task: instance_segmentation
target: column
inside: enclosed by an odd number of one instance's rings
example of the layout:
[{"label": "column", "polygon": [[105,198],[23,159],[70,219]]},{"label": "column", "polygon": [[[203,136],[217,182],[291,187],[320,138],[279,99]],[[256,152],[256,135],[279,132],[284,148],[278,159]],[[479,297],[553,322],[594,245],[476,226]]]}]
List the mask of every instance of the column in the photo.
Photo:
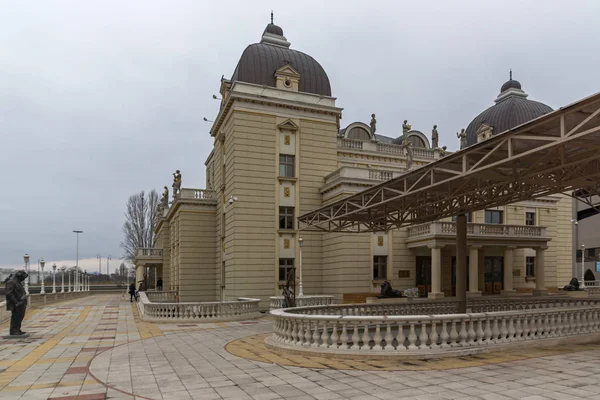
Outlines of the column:
[{"label": "column", "polygon": [[467,221],[465,213],[457,216],[456,229],[456,297],[458,301],[457,308],[457,313],[466,313],[466,269],[467,247]]},{"label": "column", "polygon": [[513,252],[516,247],[509,246],[504,249],[503,268],[503,289],[501,292],[502,295],[510,296],[515,294],[516,292],[513,288]]},{"label": "column", "polygon": [[428,298],[435,299],[444,297],[444,294],[441,290],[441,250],[443,246],[435,245],[428,246],[431,250],[431,292],[428,293]]},{"label": "column", "polygon": [[536,247],[535,269],[536,287],[534,294],[537,295],[547,295],[548,292],[545,286],[545,251],[548,247]]},{"label": "column", "polygon": [[471,246],[469,252],[469,290],[467,293],[467,297],[478,297],[482,295],[481,291],[479,291],[479,280],[478,261],[479,259],[478,254],[478,250],[483,246]]}]

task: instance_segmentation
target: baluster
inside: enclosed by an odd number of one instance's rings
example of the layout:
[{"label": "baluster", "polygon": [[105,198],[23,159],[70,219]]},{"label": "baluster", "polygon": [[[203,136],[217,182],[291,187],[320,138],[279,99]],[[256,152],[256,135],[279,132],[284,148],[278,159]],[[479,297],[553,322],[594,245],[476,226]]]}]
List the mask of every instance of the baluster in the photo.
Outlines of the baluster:
[{"label": "baluster", "polygon": [[467,346],[468,333],[466,327],[467,322],[465,321],[464,317],[463,317],[460,322],[460,329],[458,335],[458,345],[463,347]]},{"label": "baluster", "polygon": [[515,325],[515,321],[514,323],[515,318],[516,318],[518,322],[518,316],[516,317],[511,317],[513,316],[509,317],[508,324],[508,339],[509,343],[511,341],[518,340],[518,337],[516,340],[515,337],[516,332]]},{"label": "baluster", "polygon": [[419,343],[420,341],[419,348],[421,349],[425,349],[429,347],[427,342],[429,337],[427,333],[427,326],[426,321],[422,321],[421,326],[421,331],[419,337]]},{"label": "baluster", "polygon": [[408,346],[408,350],[417,350],[418,348],[416,344],[417,337],[415,331],[415,321],[409,321],[410,327],[408,338],[409,345]]},{"label": "baluster", "polygon": [[305,321],[304,332],[304,340],[303,345],[308,346],[312,345],[311,344],[312,335],[311,324],[311,320],[307,320]]},{"label": "baluster", "polygon": [[323,321],[323,329],[321,333],[321,342],[319,346],[320,347],[325,348],[329,347],[329,338],[328,321]]},{"label": "baluster", "polygon": [[385,323],[386,328],[386,332],[384,337],[385,345],[384,350],[394,350],[391,323],[389,320],[386,320]]},{"label": "baluster", "polygon": [[341,344],[342,345],[338,346],[344,350],[348,349],[348,341],[349,339],[347,331],[347,325],[346,321],[342,321],[342,332],[340,338]]},{"label": "baluster", "polygon": [[381,345],[382,339],[381,333],[380,331],[380,327],[381,323],[378,321],[376,321],[376,329],[375,334],[373,338],[374,344],[372,349],[375,350],[383,350],[382,343]]},{"label": "baluster", "polygon": [[545,316],[543,315],[538,315],[537,320],[537,326],[538,330],[537,335],[538,333],[538,338],[542,338],[546,336],[544,320]]},{"label": "baluster", "polygon": [[528,315],[524,315],[523,318],[523,338],[524,340],[528,340],[531,339],[530,333],[531,333],[530,327],[529,326],[529,322],[530,316]]},{"label": "baluster", "polygon": [[447,320],[443,318],[442,322],[441,335],[440,334],[441,342],[440,347],[444,348],[449,347],[448,341],[449,339],[449,335],[447,327]]},{"label": "baluster", "polygon": [[353,350],[359,350],[360,348],[359,341],[358,326],[359,322],[355,322],[352,336],[352,345],[350,348]]},{"label": "baluster", "polygon": [[518,341],[524,340],[523,334],[523,330],[521,322],[522,318],[522,316],[518,315],[520,316],[516,316],[515,329],[515,339]]},{"label": "baluster", "polygon": [[573,311],[569,311],[568,316],[568,322],[569,320],[568,327],[568,335],[577,334],[575,316]]},{"label": "baluster", "polygon": [[293,320],[293,324],[292,335],[291,344],[294,345],[298,345],[298,322],[297,320]]},{"label": "baluster", "polygon": [[437,330],[436,322],[432,320],[431,324],[430,341],[430,347],[433,349],[441,347],[438,343],[439,336]]},{"label": "baluster", "polygon": [[531,315],[530,328],[530,339],[536,339],[536,334],[540,335],[538,331],[537,316],[534,314]]},{"label": "baluster", "polygon": [[553,311],[551,315],[550,313],[550,326],[549,331],[550,329],[550,335],[553,337],[558,337],[557,330],[558,329],[556,319],[557,315],[555,311]]},{"label": "baluster", "polygon": [[452,320],[451,324],[450,339],[450,345],[451,347],[455,347],[457,344],[459,336],[458,333],[456,326],[456,320]]},{"label": "baluster", "polygon": [[332,343],[331,346],[336,349],[339,348],[339,344],[338,342],[339,338],[338,329],[338,325],[337,321],[333,321],[332,333],[331,338]]},{"label": "baluster", "polygon": [[319,347],[320,334],[319,329],[319,320],[315,321],[312,338],[312,342],[311,346],[314,347]]},{"label": "baluster", "polygon": [[506,323],[506,317],[501,317],[500,330],[500,342],[502,343],[507,341],[508,331]]},{"label": "baluster", "polygon": [[556,313],[556,325],[557,327],[556,332],[556,336],[562,336],[563,334],[563,327],[564,329],[563,322],[563,317],[564,313],[561,311],[560,311]]},{"label": "baluster", "polygon": [[483,343],[483,339],[485,334],[483,328],[483,326],[481,318],[478,318],[477,321],[477,326],[476,333],[475,331],[476,337],[477,345],[482,345]]},{"label": "baluster", "polygon": [[475,332],[476,321],[471,318],[471,316],[468,322],[467,321],[468,326],[467,333],[467,345],[469,346],[473,346],[477,345],[476,340],[476,330]]},{"label": "baluster", "polygon": [[491,327],[490,317],[486,315],[485,319],[484,338],[484,344],[488,345],[492,343],[493,343],[492,337],[493,333]]},{"label": "baluster", "polygon": [[359,350],[370,350],[370,344],[371,338],[368,330],[370,322],[371,321],[365,321],[363,326],[362,327],[362,332],[360,336],[360,343],[361,341],[362,345]]},{"label": "baluster", "polygon": [[497,318],[494,317],[492,323],[492,343],[496,343],[500,342],[499,338],[500,334],[500,331],[498,326],[498,322]]}]

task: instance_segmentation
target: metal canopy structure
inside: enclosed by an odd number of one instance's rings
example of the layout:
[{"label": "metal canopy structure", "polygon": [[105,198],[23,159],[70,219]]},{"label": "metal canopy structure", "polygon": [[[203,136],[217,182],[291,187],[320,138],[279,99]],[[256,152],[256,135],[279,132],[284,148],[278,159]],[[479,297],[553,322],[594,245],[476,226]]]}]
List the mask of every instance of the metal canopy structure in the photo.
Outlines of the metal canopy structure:
[{"label": "metal canopy structure", "polygon": [[428,222],[493,206],[499,206],[552,194],[570,192],[578,193],[587,192],[598,193],[600,178],[600,92],[488,139],[383,183],[299,217],[300,229],[330,232],[363,232],[386,231],[408,225]]}]

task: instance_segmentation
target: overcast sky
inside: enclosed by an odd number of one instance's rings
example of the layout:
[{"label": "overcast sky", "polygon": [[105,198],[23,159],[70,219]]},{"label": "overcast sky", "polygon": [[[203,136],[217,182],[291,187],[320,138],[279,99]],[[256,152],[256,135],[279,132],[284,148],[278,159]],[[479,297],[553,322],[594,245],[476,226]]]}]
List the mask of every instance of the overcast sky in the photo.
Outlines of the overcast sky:
[{"label": "overcast sky", "polygon": [[204,161],[213,146],[204,117],[214,120],[219,104],[210,97],[219,90],[220,76],[230,77],[245,46],[259,41],[273,7],[276,21],[293,47],[313,56],[327,71],[338,106],[343,107],[342,127],[358,120],[368,123],[372,112],[377,113],[378,133],[398,137],[404,119],[429,136],[433,123],[438,125],[441,144],[455,150],[459,144],[455,134],[494,101],[511,68],[530,98],[557,108],[600,90],[600,27],[600,1],[368,1],[239,1],[80,1],[0,1],[0,184],[0,267],[19,267],[27,251],[35,262],[42,256],[47,262],[74,263],[76,242],[74,229],[84,230],[80,238],[80,259],[85,267],[97,268],[96,254],[112,255],[112,271],[118,264],[125,200],[132,193],[171,185],[173,171],[182,169],[184,187],[205,188]]}]

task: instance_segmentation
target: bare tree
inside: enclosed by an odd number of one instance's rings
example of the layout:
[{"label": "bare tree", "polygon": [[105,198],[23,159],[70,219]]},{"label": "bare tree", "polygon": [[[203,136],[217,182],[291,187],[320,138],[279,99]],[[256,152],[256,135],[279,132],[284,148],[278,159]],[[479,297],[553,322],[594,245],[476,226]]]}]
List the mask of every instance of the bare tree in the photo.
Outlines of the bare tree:
[{"label": "bare tree", "polygon": [[155,241],[154,230],[156,222],[156,218],[158,202],[158,196],[157,191],[153,190],[148,193],[142,191],[129,197],[127,204],[127,209],[125,214],[126,220],[123,226],[124,240],[120,243],[124,251],[123,259],[132,263],[134,261],[137,248],[150,248],[154,247]]}]

